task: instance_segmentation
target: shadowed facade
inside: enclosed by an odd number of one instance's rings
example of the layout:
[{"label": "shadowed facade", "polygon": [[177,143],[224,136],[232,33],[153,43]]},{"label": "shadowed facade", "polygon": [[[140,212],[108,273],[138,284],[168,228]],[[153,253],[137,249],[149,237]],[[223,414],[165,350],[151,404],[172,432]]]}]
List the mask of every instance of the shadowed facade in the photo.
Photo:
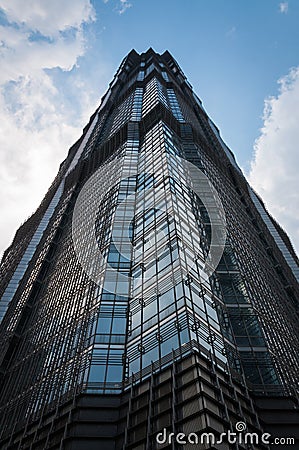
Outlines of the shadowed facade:
[{"label": "shadowed facade", "polygon": [[[276,436],[298,436],[298,261],[288,237],[265,209],[263,203],[247,183],[232,154],[175,60],[167,51],[161,55],[151,49],[140,55],[133,50],[124,59],[100,105],[83,131],[82,137],[73,145],[39,208],[19,229],[2,259],[0,294],[0,365],[0,449],[118,449],[195,448],[191,443],[184,445],[171,439],[160,445],[155,438],[164,428],[168,433],[213,433],[217,437],[228,430],[235,431],[237,422],[245,422],[247,431],[261,435],[264,431]],[[218,443],[205,440],[196,448],[235,449],[270,449],[268,443]]]}]

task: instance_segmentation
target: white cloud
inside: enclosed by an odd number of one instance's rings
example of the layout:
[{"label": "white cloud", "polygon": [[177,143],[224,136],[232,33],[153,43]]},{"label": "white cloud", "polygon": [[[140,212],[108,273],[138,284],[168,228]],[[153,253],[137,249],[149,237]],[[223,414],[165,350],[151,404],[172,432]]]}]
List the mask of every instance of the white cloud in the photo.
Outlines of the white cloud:
[{"label": "white cloud", "polygon": [[[52,0],[48,2],[41,0],[0,0],[0,7],[5,14],[4,24],[0,28],[1,39],[0,44],[0,179],[1,201],[0,252],[8,246],[21,221],[26,219],[38,205],[56,173],[59,164],[64,158],[70,145],[80,136],[83,124],[88,120],[87,112],[92,113],[91,104],[95,102],[87,93],[81,96],[75,114],[67,96],[68,90],[80,79],[74,75],[74,69],[78,63],[78,58],[85,54],[86,36],[82,26],[95,20],[95,12],[89,0]],[[64,90],[55,79],[58,70],[64,78]]]},{"label": "white cloud", "polygon": [[[117,5],[112,9],[120,15],[124,14],[126,11],[128,9],[132,7],[132,4],[127,0],[118,0],[117,3]],[[108,0],[102,0],[103,2],[104,3],[106,4],[110,1]]]},{"label": "white cloud", "polygon": [[119,10],[117,10],[120,15],[126,12],[126,10],[130,8],[131,6],[132,8],[132,4],[127,1],[129,0],[120,0],[120,5],[118,9]]},{"label": "white cloud", "polygon": [[279,9],[280,13],[282,13],[287,14],[288,10],[288,2],[281,2],[279,5]]},{"label": "white cloud", "polygon": [[248,180],[264,200],[269,211],[288,233],[295,248],[299,251],[299,194],[298,183],[299,149],[299,67],[290,70],[289,74],[282,78],[278,82],[280,86],[278,95],[265,100],[264,115],[264,123],[260,136],[255,143],[255,153]]},{"label": "white cloud", "polygon": [[49,2],[42,0],[18,0],[1,0],[0,5],[6,15],[9,22],[17,24],[33,31],[38,31],[44,35],[53,37],[57,36],[62,32],[71,28],[79,29],[84,22],[88,22],[95,19],[95,12],[89,0],[52,0]]}]

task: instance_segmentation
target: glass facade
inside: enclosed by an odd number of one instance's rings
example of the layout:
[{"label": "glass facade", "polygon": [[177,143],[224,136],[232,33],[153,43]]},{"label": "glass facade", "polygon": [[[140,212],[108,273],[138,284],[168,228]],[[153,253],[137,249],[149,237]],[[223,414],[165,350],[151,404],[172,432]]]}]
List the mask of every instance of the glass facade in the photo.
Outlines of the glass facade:
[{"label": "glass facade", "polygon": [[[297,294],[295,258],[289,241],[265,210],[246,182],[230,151],[221,140],[219,132],[207,115],[177,63],[167,51],[160,56],[151,50],[140,55],[133,50],[123,61],[100,105],[77,143],[72,147],[44,201],[31,220],[20,229],[2,261],[3,281],[0,292],[1,340],[0,440],[5,448],[78,448],[71,430],[72,419],[59,419],[63,432],[55,422],[64,407],[72,417],[77,414],[72,410],[79,401],[98,402],[97,411],[115,410],[107,445],[104,434],[92,437],[78,428],[76,432],[83,440],[89,436],[91,442],[79,448],[113,448],[144,449],[155,448],[154,435],[165,426],[174,431],[214,429],[219,433],[243,418],[251,428],[261,430],[254,398],[259,395],[295,395],[298,388],[298,335],[296,319]],[[44,423],[47,414],[52,417],[42,436],[33,427],[33,423]],[[243,407],[235,406],[243,395]]]}]

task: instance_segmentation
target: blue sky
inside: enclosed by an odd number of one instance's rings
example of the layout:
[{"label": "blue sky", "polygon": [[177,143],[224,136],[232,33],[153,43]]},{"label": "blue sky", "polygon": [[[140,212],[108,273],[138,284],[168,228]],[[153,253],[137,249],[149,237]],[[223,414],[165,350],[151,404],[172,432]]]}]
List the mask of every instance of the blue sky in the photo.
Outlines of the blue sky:
[{"label": "blue sky", "polygon": [[294,244],[299,249],[299,199],[297,178],[299,129],[299,2],[295,0],[284,1],[192,0],[53,0],[49,3],[42,0],[0,0],[0,54],[1,60],[0,87],[0,189],[7,194],[1,200],[2,213],[0,246],[2,250],[8,246],[16,229],[37,207],[55,174],[70,145],[80,136],[82,128],[98,104],[123,57],[134,47],[140,53],[152,46],[158,53],[168,49],[177,60],[213,120],[220,129],[222,136],[236,156],[237,160],[255,189],[261,194],[271,212],[288,232]]}]

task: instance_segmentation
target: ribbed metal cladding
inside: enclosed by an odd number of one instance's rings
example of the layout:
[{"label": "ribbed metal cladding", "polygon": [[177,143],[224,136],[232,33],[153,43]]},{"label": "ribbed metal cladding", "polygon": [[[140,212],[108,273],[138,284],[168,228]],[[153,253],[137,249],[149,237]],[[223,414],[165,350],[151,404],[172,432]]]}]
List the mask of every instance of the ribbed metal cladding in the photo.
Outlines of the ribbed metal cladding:
[{"label": "ribbed metal cladding", "polygon": [[[160,55],[151,49],[144,53],[130,52],[124,59],[101,102],[79,139],[70,150],[45,198],[36,212],[19,230],[2,260],[0,350],[0,447],[4,449],[157,449],[156,435],[165,428],[170,434],[212,432],[218,436],[242,420],[253,433],[273,432],[279,406],[284,410],[286,426],[295,436],[296,410],[298,403],[298,308],[297,261],[289,240],[252,191],[227,147],[177,63],[167,51]],[[217,245],[222,250],[216,265],[211,271],[206,263]],[[248,448],[240,445],[223,444],[227,450]],[[172,442],[162,448],[182,448]],[[267,449],[268,445],[258,444],[254,448]]]}]

